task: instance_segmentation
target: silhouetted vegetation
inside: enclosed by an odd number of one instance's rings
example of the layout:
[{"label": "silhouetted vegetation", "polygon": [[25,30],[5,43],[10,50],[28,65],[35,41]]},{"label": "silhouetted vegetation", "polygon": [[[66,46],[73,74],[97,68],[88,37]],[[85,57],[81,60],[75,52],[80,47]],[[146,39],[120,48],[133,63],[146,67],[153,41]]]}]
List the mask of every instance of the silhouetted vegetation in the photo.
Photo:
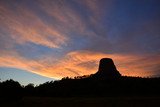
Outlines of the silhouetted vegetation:
[{"label": "silhouetted vegetation", "polygon": [[91,76],[90,77],[82,78],[83,79],[75,78],[74,79],[68,78],[63,78],[62,80],[56,81],[52,81],[41,84],[37,86],[35,88],[33,84],[29,84],[25,87],[21,86],[18,82],[12,80],[8,80],[0,83],[0,96],[3,97],[7,98],[7,97],[16,99],[25,96],[44,96],[61,97],[80,96],[160,96],[160,78],[150,78],[130,77],[124,77],[113,79],[98,79],[97,77]]},{"label": "silhouetted vegetation", "polygon": [[11,79],[10,80],[6,80],[6,81],[0,83],[0,97],[7,98],[5,99],[15,100],[21,98],[23,95],[23,88],[18,82]]}]

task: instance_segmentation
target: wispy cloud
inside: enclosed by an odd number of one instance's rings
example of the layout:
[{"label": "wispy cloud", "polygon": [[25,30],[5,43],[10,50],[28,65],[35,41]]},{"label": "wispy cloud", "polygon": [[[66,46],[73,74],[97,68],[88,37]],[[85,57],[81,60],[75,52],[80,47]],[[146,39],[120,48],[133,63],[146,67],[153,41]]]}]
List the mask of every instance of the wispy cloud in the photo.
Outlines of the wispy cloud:
[{"label": "wispy cloud", "polygon": [[[68,76],[86,75],[96,73],[98,66],[98,61],[104,57],[109,57],[113,59],[119,70],[123,75],[140,76],[147,76],[160,75],[158,66],[160,63],[157,59],[160,59],[159,53],[160,53],[159,47],[160,43],[159,20],[160,17],[159,12],[159,6],[155,5],[155,3],[144,4],[145,8],[144,10],[140,4],[134,3],[125,3],[116,1],[104,0],[69,0],[71,1],[63,0],[38,0],[34,1],[30,0],[17,1],[7,0],[9,1],[1,0],[0,3],[0,53],[0,67],[10,67],[22,69],[42,75],[55,78],[60,78]],[[32,58],[31,56],[36,56],[36,58]],[[145,12],[147,8],[149,12]],[[42,52],[43,55],[38,54]],[[25,50],[24,47],[28,47]],[[38,51],[36,50],[44,50],[42,51]]]},{"label": "wispy cloud", "polygon": [[[14,56],[10,56],[0,57],[0,66],[3,67],[9,67],[21,69],[36,73],[45,76],[55,78],[60,78],[68,76],[70,77],[86,75],[93,74],[97,71],[98,67],[99,61],[101,58],[108,57],[113,59],[118,69],[122,75],[135,76],[154,76],[155,74],[159,74],[155,69],[154,73],[153,71],[155,68],[156,70],[160,63],[160,57],[158,54],[155,58],[150,55],[145,55],[141,56],[133,55],[113,54],[106,54],[97,52],[83,51],[74,51],[76,52],[71,52],[69,53],[65,56],[58,60],[55,57],[54,60],[48,60],[52,57],[47,56],[45,59],[33,60],[28,60],[22,57],[16,55]],[[53,55],[52,58],[52,59],[53,59]]]},{"label": "wispy cloud", "polygon": [[[24,7],[18,5],[14,10],[8,9],[10,8],[4,5],[3,7],[2,4],[0,10],[1,14],[0,18],[1,18],[0,22],[10,34],[11,37],[18,43],[23,44],[27,42],[31,42],[40,45],[42,45],[53,48],[57,48],[59,47],[67,41],[67,37],[63,34],[54,28],[54,26],[51,26],[44,23],[46,22],[43,21],[30,10]],[[14,13],[15,10],[18,14],[18,15]]]}]

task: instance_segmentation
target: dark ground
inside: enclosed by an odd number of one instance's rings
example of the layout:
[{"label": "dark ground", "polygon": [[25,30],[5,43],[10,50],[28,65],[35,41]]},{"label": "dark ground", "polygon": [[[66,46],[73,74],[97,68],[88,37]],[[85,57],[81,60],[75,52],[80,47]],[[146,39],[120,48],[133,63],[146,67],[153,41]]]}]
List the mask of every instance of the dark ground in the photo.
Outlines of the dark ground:
[{"label": "dark ground", "polygon": [[1,99],[0,103],[0,107],[160,107],[160,97],[68,97],[64,98],[52,97],[25,97],[20,100],[14,101],[5,101]]}]

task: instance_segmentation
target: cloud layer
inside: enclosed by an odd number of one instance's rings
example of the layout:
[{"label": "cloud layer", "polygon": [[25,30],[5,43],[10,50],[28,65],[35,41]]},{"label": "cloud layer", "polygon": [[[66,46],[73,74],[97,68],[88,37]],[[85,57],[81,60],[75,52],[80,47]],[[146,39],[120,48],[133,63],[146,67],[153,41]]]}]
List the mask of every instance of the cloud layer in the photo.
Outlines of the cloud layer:
[{"label": "cloud layer", "polygon": [[109,57],[113,59],[122,75],[139,76],[159,76],[160,74],[159,68],[160,52],[159,45],[160,47],[160,12],[159,1],[146,0],[146,2],[134,0],[128,1],[122,0],[121,2],[117,0],[100,0],[102,1],[94,0],[58,0],[54,1],[48,0],[14,0],[16,1],[8,0],[1,0],[0,5],[0,67],[8,67],[21,69],[36,73],[45,76],[55,78],[61,78],[65,76],[74,76],[91,74],[96,72],[98,67],[98,61],[104,57]]},{"label": "cloud layer", "polygon": [[102,58],[107,57],[111,58],[114,60],[115,64],[122,75],[131,76],[140,76],[144,77],[151,76],[157,76],[155,75],[159,66],[156,66],[160,64],[160,55],[157,55],[155,59],[155,57],[151,58],[149,58],[153,56],[147,55],[140,56],[130,55],[110,54],[105,54],[97,52],[83,51],[74,51],[76,52],[71,52],[66,55],[60,59],[53,58],[53,56],[48,56],[44,59],[34,60],[28,60],[22,57],[18,56],[8,56],[0,57],[0,66],[2,67],[6,67],[17,68],[25,70],[39,74],[45,76],[59,79],[66,76],[73,77],[77,76],[94,74],[98,69],[99,60]]}]

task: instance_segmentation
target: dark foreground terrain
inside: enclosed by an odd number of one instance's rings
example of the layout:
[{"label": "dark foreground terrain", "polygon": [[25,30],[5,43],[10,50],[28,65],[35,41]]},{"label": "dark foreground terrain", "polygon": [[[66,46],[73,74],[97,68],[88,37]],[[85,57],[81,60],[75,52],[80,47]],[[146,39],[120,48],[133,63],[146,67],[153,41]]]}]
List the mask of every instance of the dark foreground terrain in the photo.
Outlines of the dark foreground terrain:
[{"label": "dark foreground terrain", "polygon": [[160,97],[69,97],[65,98],[59,97],[25,97],[20,100],[14,101],[5,101],[1,99],[0,107],[160,107]]}]

